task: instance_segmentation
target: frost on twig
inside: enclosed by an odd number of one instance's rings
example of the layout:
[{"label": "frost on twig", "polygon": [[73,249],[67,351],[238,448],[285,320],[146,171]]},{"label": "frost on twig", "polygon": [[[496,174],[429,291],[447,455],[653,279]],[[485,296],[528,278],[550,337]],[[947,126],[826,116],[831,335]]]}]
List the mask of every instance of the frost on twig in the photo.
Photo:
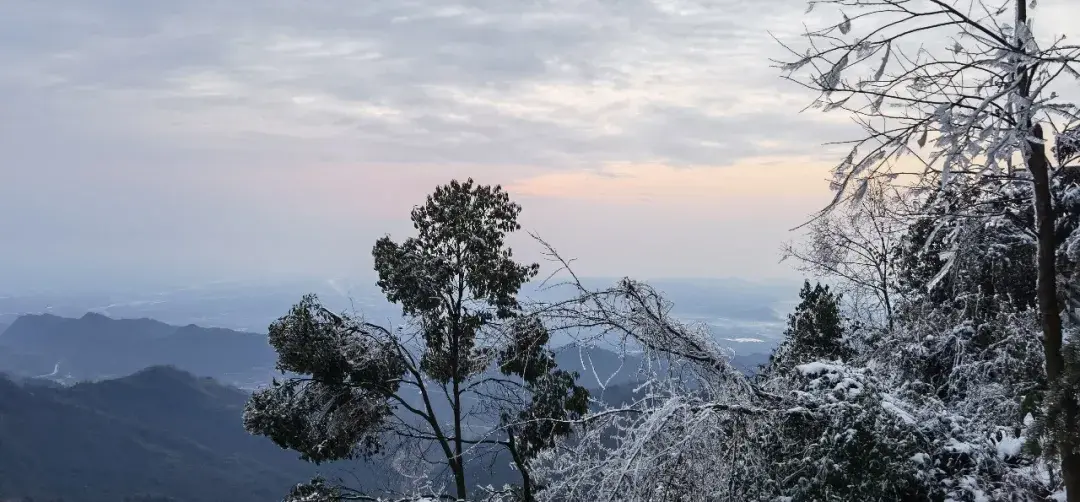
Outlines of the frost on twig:
[{"label": "frost on twig", "polygon": [[[594,290],[585,287],[569,267],[569,261],[561,257],[550,245],[537,238],[568,278],[562,285],[576,292],[572,299],[538,306],[537,311],[553,329],[579,333],[579,344],[607,338],[619,340],[627,350],[637,350],[650,362],[642,371],[642,381],[631,400],[616,406],[601,405],[578,422],[578,434],[537,458],[533,463],[547,488],[539,494],[543,500],[660,500],[724,480],[735,483],[741,475],[731,462],[700,462],[700,454],[743,457],[754,449],[751,439],[762,422],[745,417],[783,412],[778,403],[780,398],[761,391],[753,381],[730,364],[731,354],[714,340],[704,328],[681,322],[671,314],[672,304],[646,283],[625,279],[606,289]],[[752,457],[745,457],[747,474],[754,468]]]},{"label": "frost on twig", "polygon": [[[941,187],[961,179],[965,184],[985,179],[1001,179],[1019,175],[1014,164],[1030,145],[1032,124],[1042,122],[1059,131],[1074,128],[1080,121],[1076,104],[1064,101],[1055,91],[1060,85],[1075,85],[1073,79],[1080,78],[1080,46],[1065,43],[1064,37],[1037,40],[1026,23],[1015,25],[1015,14],[1006,1],[1001,7],[977,0],[814,0],[817,12],[837,20],[805,31],[799,44],[785,44],[793,59],[776,62],[784,78],[818,94],[809,109],[845,110],[865,131],[858,139],[841,143],[851,148],[834,170],[832,186],[836,194],[826,211],[843,200],[859,197],[861,187],[874,178],[908,175],[933,179]],[[910,159],[922,170],[909,170],[896,163],[902,156]]]},{"label": "frost on twig", "polygon": [[[569,262],[544,243],[552,259],[564,267],[565,283],[579,293],[574,299],[541,306],[537,310],[562,329],[589,328],[584,337],[615,337],[659,363],[646,365],[638,392],[623,403],[595,403],[592,412],[575,422],[575,433],[532,461],[532,470],[545,488],[537,496],[542,501],[643,502],[661,500],[861,500],[881,502],[899,500],[1041,500],[1053,483],[1042,479],[1046,467],[1021,451],[1029,430],[1009,426],[1017,409],[1012,392],[1023,392],[1031,362],[1039,359],[1015,352],[1031,345],[1023,330],[1030,318],[1002,314],[999,328],[1016,332],[988,351],[959,354],[950,392],[939,395],[922,380],[928,366],[940,364],[935,358],[965,344],[971,336],[959,329],[953,338],[925,336],[952,321],[932,317],[930,325],[907,324],[885,338],[885,350],[861,352],[849,361],[802,361],[790,371],[765,370],[755,378],[743,376],[727,363],[728,354],[703,331],[675,319],[662,295],[645,284],[627,279],[600,291],[586,288],[569,268]],[[1007,386],[991,381],[990,374],[1008,375]],[[1024,368],[1009,369],[1019,357],[1025,360]]]}]

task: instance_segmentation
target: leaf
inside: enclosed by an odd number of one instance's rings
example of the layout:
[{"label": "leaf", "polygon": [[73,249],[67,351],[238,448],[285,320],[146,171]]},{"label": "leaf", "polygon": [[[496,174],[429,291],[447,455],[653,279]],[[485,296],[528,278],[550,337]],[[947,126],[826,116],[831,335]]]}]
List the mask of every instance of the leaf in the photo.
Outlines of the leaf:
[{"label": "leaf", "polygon": [[885,54],[879,67],[874,76],[874,81],[880,81],[884,73],[891,54],[891,44],[886,44]]},{"label": "leaf", "polygon": [[840,23],[839,28],[842,34],[846,34],[850,32],[851,28],[851,21],[846,14],[842,13],[844,19],[842,23]]},{"label": "leaf", "polygon": [[928,283],[927,286],[927,291],[932,291],[951,270],[956,258],[957,254],[954,250],[953,252],[942,253],[941,259],[947,257],[947,261],[942,267]]},{"label": "leaf", "polygon": [[964,48],[958,41],[956,42],[955,42],[953,47],[952,50],[954,53],[958,54],[964,50]]},{"label": "leaf", "polygon": [[865,38],[856,45],[856,54],[857,59],[862,59],[872,54],[874,48],[873,44],[869,43]]},{"label": "leaf", "polygon": [[808,14],[814,9],[816,5],[816,1],[810,1],[809,3],[808,1],[808,6],[804,13],[804,14]]},{"label": "leaf", "polygon": [[848,54],[844,54],[838,62],[831,68],[827,74],[823,75],[820,82],[822,86],[827,92],[835,89],[839,82],[843,71],[846,67],[848,63]]},{"label": "leaf", "polygon": [[951,179],[951,173],[953,161],[954,160],[952,154],[946,157],[942,170],[941,175],[941,186],[943,190],[946,186]]},{"label": "leaf", "polygon": [[858,202],[862,200],[865,195],[867,191],[868,185],[868,179],[864,178],[860,183],[860,184],[853,195],[853,202]]},{"label": "leaf", "polygon": [[922,135],[920,137],[917,141],[917,143],[920,147],[924,147],[926,143],[928,134],[928,128],[924,128]]},{"label": "leaf", "polygon": [[823,108],[823,112],[827,112],[843,106],[850,97],[850,96],[839,101],[829,103]]},{"label": "leaf", "polygon": [[793,72],[806,65],[810,60],[810,58],[803,58],[799,60],[791,63],[785,63],[781,65],[781,69],[785,71],[789,71]]},{"label": "leaf", "polygon": [[885,97],[884,92],[876,97],[872,103],[872,108],[874,112],[879,112]]},{"label": "leaf", "polygon": [[1035,9],[1037,6],[1037,0],[1030,0],[1029,7],[1031,9]]},{"label": "leaf", "polygon": [[1072,76],[1077,79],[1080,79],[1080,72],[1079,72],[1073,68],[1070,64],[1066,64],[1062,67],[1065,69],[1066,73],[1068,73]]}]

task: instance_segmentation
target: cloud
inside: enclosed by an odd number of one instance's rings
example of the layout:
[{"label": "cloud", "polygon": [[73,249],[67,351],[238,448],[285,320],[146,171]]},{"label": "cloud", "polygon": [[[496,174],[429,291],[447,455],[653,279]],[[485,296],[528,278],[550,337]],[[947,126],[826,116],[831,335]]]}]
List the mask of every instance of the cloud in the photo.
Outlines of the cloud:
[{"label": "cloud", "polygon": [[808,127],[817,117],[796,117],[791,112],[805,97],[784,88],[765,58],[777,49],[764,27],[795,28],[790,15],[801,1],[537,0],[526,2],[407,0],[355,2],[342,0],[303,2],[272,0],[258,3],[194,1],[132,5],[121,1],[41,3],[23,0],[7,10],[17,13],[0,21],[7,35],[0,89],[40,102],[64,103],[49,120],[89,122],[118,138],[128,138],[185,150],[196,142],[234,145],[238,138],[254,142],[250,147],[308,151],[318,148],[340,160],[370,163],[435,163],[450,160],[480,164],[525,163],[553,168],[574,168],[612,161],[699,164],[762,154],[756,143],[781,137],[785,149],[806,149],[837,136],[847,126]]},{"label": "cloud", "polygon": [[696,206],[701,208],[736,207],[740,205],[767,206],[781,199],[790,201],[796,199],[812,204],[823,200],[829,166],[808,157],[762,157],[745,159],[730,168],[718,169],[714,166],[701,166],[678,168],[667,165],[625,164],[613,164],[599,170],[544,173],[517,181],[508,187],[513,193],[531,197],[578,200],[622,204],[646,201],[672,206]]}]

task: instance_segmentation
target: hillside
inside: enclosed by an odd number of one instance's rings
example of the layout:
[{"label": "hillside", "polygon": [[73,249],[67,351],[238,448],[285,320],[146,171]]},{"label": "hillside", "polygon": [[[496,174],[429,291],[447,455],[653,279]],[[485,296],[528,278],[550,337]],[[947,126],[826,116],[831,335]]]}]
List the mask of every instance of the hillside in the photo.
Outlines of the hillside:
[{"label": "hillside", "polygon": [[[294,483],[309,479],[317,468],[298,459],[294,453],[281,450],[266,439],[247,435],[239,418],[247,393],[168,367],[153,367],[120,379],[61,388],[0,378],[0,473],[0,498],[32,497],[37,500],[61,499],[85,502],[116,502],[135,495],[166,496],[184,502],[253,501],[278,500]],[[356,466],[361,479],[374,473],[369,467]],[[322,470],[332,475],[341,469],[326,467]]]}]

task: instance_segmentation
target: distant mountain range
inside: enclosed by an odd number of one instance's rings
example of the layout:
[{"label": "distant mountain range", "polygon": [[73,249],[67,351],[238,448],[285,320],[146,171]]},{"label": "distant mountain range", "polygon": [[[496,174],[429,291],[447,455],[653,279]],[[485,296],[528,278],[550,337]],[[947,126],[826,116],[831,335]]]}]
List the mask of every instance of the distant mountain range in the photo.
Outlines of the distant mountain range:
[{"label": "distant mountain range", "polygon": [[[371,278],[361,280],[340,279],[319,281],[217,283],[158,291],[135,291],[88,293],[38,292],[0,296],[0,323],[10,323],[25,314],[50,314],[62,317],[80,317],[88,311],[115,318],[148,318],[179,326],[191,324],[252,332],[265,332],[267,325],[281,315],[305,293],[316,293],[325,304],[336,311],[344,310],[361,312],[368,320],[380,324],[400,322],[400,309],[386,301]],[[674,312],[682,318],[706,323],[718,339],[722,339],[739,352],[769,352],[782,331],[783,313],[789,312],[801,284],[759,282],[736,279],[655,279],[648,281],[675,304]],[[574,292],[568,288],[531,283],[523,287],[521,296],[527,299],[548,301],[564,299]],[[604,288],[614,284],[619,278],[584,278],[585,287]],[[556,345],[569,342],[556,337]]]},{"label": "distant mountain range", "polygon": [[[154,366],[121,378],[64,386],[49,380],[11,378],[0,374],[0,501],[49,502],[268,502],[281,499],[291,487],[318,474],[376,493],[396,487],[401,478],[391,470],[389,459],[346,462],[317,466],[300,460],[295,452],[280,449],[266,438],[249,435],[241,425],[241,412],[249,393],[167,366]],[[472,486],[500,485],[520,481],[504,451],[475,461],[470,477]],[[633,383],[611,385],[601,395],[618,403],[634,397]]]},{"label": "distant mountain range", "polygon": [[[18,318],[0,334],[0,370],[24,377],[40,377],[66,383],[114,378],[131,374],[150,366],[169,365],[200,376],[212,377],[226,384],[248,389],[267,383],[275,373],[276,354],[264,335],[217,328],[206,328],[193,325],[175,326],[149,319],[114,319],[95,313],[88,313],[79,318],[65,318],[49,314],[27,315]],[[557,350],[560,367],[581,373],[586,386],[598,386],[614,375],[611,385],[634,380],[641,361],[631,356],[621,356],[601,348],[580,349],[573,344]],[[765,353],[739,351],[732,363],[746,370],[765,360]]]},{"label": "distant mountain range", "polygon": [[201,376],[213,377],[230,384],[245,385],[269,380],[277,356],[265,336],[218,328],[205,328],[192,325],[179,327],[148,319],[112,319],[99,314],[88,313],[77,319],[60,317],[47,314],[22,316],[16,319],[0,336],[0,370],[23,376],[39,376],[67,382],[113,378],[131,374],[152,365],[171,365]]}]

